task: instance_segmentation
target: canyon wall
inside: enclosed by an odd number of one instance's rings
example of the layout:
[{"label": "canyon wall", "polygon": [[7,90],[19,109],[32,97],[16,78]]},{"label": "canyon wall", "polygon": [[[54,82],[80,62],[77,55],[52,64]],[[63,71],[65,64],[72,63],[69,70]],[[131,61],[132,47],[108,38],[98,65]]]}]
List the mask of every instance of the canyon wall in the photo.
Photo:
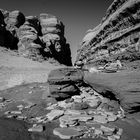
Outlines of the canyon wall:
[{"label": "canyon wall", "polygon": [[77,51],[77,58],[75,64],[80,66],[85,65],[89,65],[100,66],[104,65],[109,62],[113,62],[117,60],[120,60],[123,64],[127,64],[126,65],[135,61],[135,62],[140,60],[140,0],[114,0],[114,1],[108,9],[105,15],[105,16],[97,27],[93,29],[88,31],[83,40],[81,44],[81,48]]}]

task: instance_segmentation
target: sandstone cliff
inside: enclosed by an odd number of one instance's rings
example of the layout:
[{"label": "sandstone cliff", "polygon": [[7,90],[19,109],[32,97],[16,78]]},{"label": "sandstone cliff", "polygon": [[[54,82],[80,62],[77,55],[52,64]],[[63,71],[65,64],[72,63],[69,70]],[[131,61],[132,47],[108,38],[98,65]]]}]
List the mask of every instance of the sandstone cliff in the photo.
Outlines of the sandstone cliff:
[{"label": "sandstone cliff", "polygon": [[17,50],[18,54],[21,56],[37,61],[47,61],[51,63],[55,63],[67,65],[67,66],[71,66],[72,65],[71,58],[71,53],[69,44],[66,41],[66,39],[64,35],[64,26],[62,22],[55,17],[55,16],[44,13],[40,14],[37,18],[37,16],[29,16],[25,17],[23,13],[17,10],[13,11],[7,11],[0,9],[0,46],[2,46],[8,48],[12,50]]},{"label": "sandstone cliff", "polygon": [[87,64],[98,65],[103,65],[109,62],[113,62],[119,59],[122,63],[127,64],[131,62],[137,61],[140,60],[140,29],[140,0],[115,0],[112,4],[108,9],[105,16],[97,27],[92,30],[89,30],[83,40],[80,48],[77,53],[77,57],[76,64],[79,65]]}]

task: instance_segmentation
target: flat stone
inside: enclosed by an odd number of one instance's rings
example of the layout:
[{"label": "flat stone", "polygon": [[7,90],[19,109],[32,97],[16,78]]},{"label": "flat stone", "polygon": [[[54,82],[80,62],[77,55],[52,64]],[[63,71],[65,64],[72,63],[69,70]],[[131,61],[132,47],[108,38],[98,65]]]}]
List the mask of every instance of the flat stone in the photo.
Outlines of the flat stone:
[{"label": "flat stone", "polygon": [[60,127],[74,126],[76,126],[78,123],[78,118],[73,117],[68,115],[65,115],[59,118],[60,123]]},{"label": "flat stone", "polygon": [[108,136],[113,135],[113,134],[115,130],[115,128],[112,128],[101,125],[100,129],[103,131],[104,135]]},{"label": "flat stone", "polygon": [[107,139],[110,140],[115,140],[117,139],[113,136],[108,136]]},{"label": "flat stone", "polygon": [[22,120],[24,120],[28,118],[25,116],[18,116],[17,119]]},{"label": "flat stone", "polygon": [[121,136],[123,132],[123,129],[121,128],[119,128],[117,132],[117,134]]},{"label": "flat stone", "polygon": [[29,132],[42,132],[43,130],[43,126],[41,125],[37,125],[33,126],[33,127],[28,129]]},{"label": "flat stone", "polygon": [[99,115],[95,115],[94,117],[94,121],[99,123],[103,123],[104,124],[108,122],[107,118],[104,116]]},{"label": "flat stone", "polygon": [[112,116],[108,116],[107,118],[109,122],[113,122],[117,120],[117,116],[115,115],[110,115]]},{"label": "flat stone", "polygon": [[86,112],[82,110],[73,110],[67,109],[69,110],[66,110],[64,114],[69,115],[77,115],[86,114]]},{"label": "flat stone", "polygon": [[56,109],[56,108],[58,105],[59,104],[54,104],[49,106],[45,109],[47,110],[51,110]]},{"label": "flat stone", "polygon": [[11,111],[11,114],[19,115],[23,113],[20,111]]},{"label": "flat stone", "polygon": [[53,130],[53,134],[58,136],[62,139],[69,139],[77,137],[82,135],[82,133],[81,133],[75,129],[71,128],[56,128]]},{"label": "flat stone", "polygon": [[95,129],[94,132],[95,135],[99,136],[103,134],[102,130],[98,129]]},{"label": "flat stone", "polygon": [[80,110],[87,109],[89,107],[87,103],[74,103],[71,105],[71,109],[76,110]]},{"label": "flat stone", "polygon": [[51,121],[58,118],[64,114],[64,111],[62,110],[53,110],[45,116],[47,116],[49,118],[47,119]]},{"label": "flat stone", "polygon": [[118,140],[122,137],[121,136],[116,134],[112,136],[117,140]]}]

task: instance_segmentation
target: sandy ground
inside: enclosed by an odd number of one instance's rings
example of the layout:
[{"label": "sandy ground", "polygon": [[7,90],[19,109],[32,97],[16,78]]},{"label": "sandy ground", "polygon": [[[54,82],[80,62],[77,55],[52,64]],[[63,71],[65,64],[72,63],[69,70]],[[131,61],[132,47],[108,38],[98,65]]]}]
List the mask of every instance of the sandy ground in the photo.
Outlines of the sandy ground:
[{"label": "sandy ground", "polygon": [[21,57],[18,56],[17,53],[10,51],[5,50],[7,49],[0,48],[0,90],[1,90],[12,87],[16,85],[19,85],[23,83],[41,82],[45,82],[47,81],[48,73],[52,70],[58,68],[63,67],[65,66],[56,66],[47,62],[42,62],[42,63],[34,61]]}]

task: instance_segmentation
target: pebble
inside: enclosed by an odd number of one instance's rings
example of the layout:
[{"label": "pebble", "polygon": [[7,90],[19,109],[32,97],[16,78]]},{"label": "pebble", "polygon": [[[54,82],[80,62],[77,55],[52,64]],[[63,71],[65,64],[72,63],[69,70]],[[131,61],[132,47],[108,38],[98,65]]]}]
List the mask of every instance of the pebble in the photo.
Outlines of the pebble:
[{"label": "pebble", "polygon": [[69,139],[81,136],[83,134],[81,133],[75,129],[71,128],[56,128],[53,130],[53,134],[58,136],[62,139]]},{"label": "pebble", "polygon": [[51,121],[58,118],[64,114],[64,111],[62,110],[52,110],[51,112],[46,115],[49,121],[50,120]]},{"label": "pebble", "polygon": [[43,126],[41,125],[34,125],[33,127],[28,129],[29,132],[42,132],[43,130]]}]

